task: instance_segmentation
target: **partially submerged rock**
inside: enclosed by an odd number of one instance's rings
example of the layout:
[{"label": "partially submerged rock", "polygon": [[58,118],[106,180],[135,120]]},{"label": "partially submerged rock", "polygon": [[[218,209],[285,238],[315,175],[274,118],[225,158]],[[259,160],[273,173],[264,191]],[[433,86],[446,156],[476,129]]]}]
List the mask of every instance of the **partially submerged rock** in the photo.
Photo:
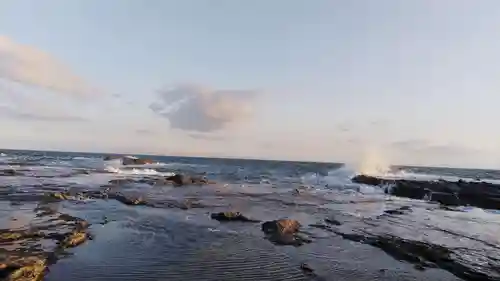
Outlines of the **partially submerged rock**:
[{"label": "partially submerged rock", "polygon": [[28,256],[22,255],[18,253],[15,253],[8,256],[0,254],[0,280],[11,281],[28,281],[41,280],[45,271],[47,267],[47,260],[42,256]]},{"label": "partially submerged rock", "polygon": [[42,207],[39,207],[33,211],[39,210],[34,221],[27,225],[25,229],[0,229],[0,280],[32,281],[41,279],[48,264],[55,261],[64,253],[66,248],[74,247],[83,243],[88,237],[86,230],[89,224],[84,220],[66,214],[44,211]]},{"label": "partially submerged rock", "polygon": [[218,213],[215,213],[211,214],[211,218],[220,221],[233,221],[252,222],[258,222],[258,220],[254,220],[246,217],[239,212],[222,212]]},{"label": "partially submerged rock", "polygon": [[298,232],[301,226],[299,222],[295,220],[287,219],[280,219],[278,220],[264,222],[261,227],[262,231],[266,234],[266,238],[272,242],[279,245],[287,245],[300,246],[306,243],[312,242],[307,238],[299,234]]},{"label": "partially submerged rock", "polygon": [[153,164],[156,162],[152,160],[145,158],[140,158],[132,156],[107,156],[102,159],[105,161],[117,160],[121,160],[122,165],[140,165]]},{"label": "partially submerged rock", "polygon": [[108,195],[110,199],[114,199],[126,205],[147,205],[147,203],[144,199],[140,197],[134,198],[130,198],[125,196],[121,194],[115,193],[117,194],[110,194]]},{"label": "partially submerged rock", "polygon": [[197,184],[201,185],[202,184],[206,184],[210,183],[206,178],[202,177],[194,177],[188,176],[181,174],[176,174],[172,176],[170,176],[165,178],[166,180],[171,182],[175,185],[177,186],[190,185]]},{"label": "partially submerged rock", "polygon": [[17,175],[17,174],[16,170],[12,169],[3,169],[5,170],[0,170],[0,176],[13,176]]},{"label": "partially submerged rock", "polygon": [[448,206],[466,206],[468,205],[486,209],[500,209],[500,184],[495,184],[486,182],[472,181],[466,181],[460,180],[455,182],[442,180],[432,181],[427,181],[400,179],[392,180],[363,175],[358,175],[352,178],[352,182],[378,186],[385,186],[385,192],[397,196],[415,199],[424,199],[442,204]]},{"label": "partially submerged rock", "polygon": [[62,242],[61,240],[60,246],[64,248],[70,248],[75,247],[85,242],[88,238],[88,234],[83,230],[78,230],[68,234]]},{"label": "partially submerged rock", "polygon": [[143,165],[152,164],[156,163],[154,161],[150,159],[146,159],[129,156],[126,156],[122,158],[122,165]]}]

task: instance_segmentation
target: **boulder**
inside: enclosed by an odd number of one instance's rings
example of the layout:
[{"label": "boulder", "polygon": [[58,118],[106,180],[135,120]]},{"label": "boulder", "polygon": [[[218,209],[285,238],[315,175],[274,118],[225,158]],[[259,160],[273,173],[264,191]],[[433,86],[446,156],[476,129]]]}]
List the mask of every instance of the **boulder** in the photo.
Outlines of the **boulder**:
[{"label": "boulder", "polygon": [[168,181],[172,182],[174,185],[179,186],[195,184],[208,184],[209,182],[208,180],[202,177],[192,177],[181,174],[175,174],[175,175],[164,178]]},{"label": "boulder", "polygon": [[312,241],[307,238],[303,236],[298,233],[301,225],[298,221],[289,219],[281,219],[279,220],[270,221],[262,223],[262,231],[266,234],[266,238],[273,243],[279,245],[285,245],[300,246],[305,243],[309,243]]},{"label": "boulder", "polygon": [[150,159],[146,159],[129,156],[126,156],[122,158],[122,165],[141,165],[152,164],[156,163],[154,161]]}]

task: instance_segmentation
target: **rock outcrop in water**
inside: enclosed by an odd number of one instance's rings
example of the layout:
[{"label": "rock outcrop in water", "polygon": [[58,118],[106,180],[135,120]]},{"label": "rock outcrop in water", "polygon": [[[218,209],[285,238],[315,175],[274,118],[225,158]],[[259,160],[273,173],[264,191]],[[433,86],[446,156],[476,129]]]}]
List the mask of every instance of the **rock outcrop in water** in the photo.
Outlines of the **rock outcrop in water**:
[{"label": "rock outcrop in water", "polygon": [[152,164],[156,163],[153,160],[144,158],[140,158],[131,156],[107,156],[102,159],[105,161],[115,160],[120,159],[122,163],[122,165],[141,165]]},{"label": "rock outcrop in water", "polygon": [[211,214],[211,218],[220,221],[232,221],[251,222],[258,222],[258,220],[255,220],[248,218],[240,213],[241,212],[221,212],[219,213],[215,213]]},{"label": "rock outcrop in water", "polygon": [[442,180],[432,181],[426,181],[399,179],[392,180],[363,175],[358,175],[352,178],[352,182],[377,186],[385,186],[385,192],[393,195],[415,199],[425,199],[445,205],[449,206],[468,205],[486,209],[500,209],[500,185],[486,182],[470,182],[461,180],[454,182]]},{"label": "rock outcrop in water", "polygon": [[263,222],[261,230],[266,234],[266,238],[272,242],[279,245],[287,245],[300,246],[306,243],[310,243],[311,241],[298,233],[301,226],[299,222],[295,220],[287,219],[280,219],[278,220]]},{"label": "rock outcrop in water", "polygon": [[196,185],[208,184],[209,182],[208,180],[202,177],[194,177],[188,176],[181,174],[176,174],[172,176],[170,176],[165,178],[166,181],[172,182],[175,186],[191,185],[195,184]]},{"label": "rock outcrop in water", "polygon": [[84,220],[65,214],[58,213],[42,206],[36,210],[37,214],[37,222],[24,229],[0,229],[0,280],[19,281],[23,281],[40,280],[45,272],[49,264],[54,262],[64,253],[65,249],[75,247],[85,242],[89,237],[87,230],[89,224]]}]

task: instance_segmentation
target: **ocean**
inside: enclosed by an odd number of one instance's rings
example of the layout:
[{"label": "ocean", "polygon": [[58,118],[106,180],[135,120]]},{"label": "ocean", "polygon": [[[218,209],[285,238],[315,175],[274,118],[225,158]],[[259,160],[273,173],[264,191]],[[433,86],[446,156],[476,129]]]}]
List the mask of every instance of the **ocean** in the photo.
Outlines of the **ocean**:
[{"label": "ocean", "polygon": [[[134,155],[140,158],[151,159],[153,163],[140,165],[123,165],[120,159],[104,160],[105,154],[3,150],[0,159],[0,234],[15,231],[26,233],[35,229],[44,235],[28,235],[21,238],[0,240],[0,256],[7,265],[11,256],[22,256],[24,266],[30,256],[50,257],[43,279],[49,281],[86,280],[385,280],[500,280],[500,216],[499,211],[470,206],[455,206],[449,209],[425,199],[413,199],[394,196],[386,193],[386,188],[356,183],[350,179],[362,172],[342,163],[320,163]],[[385,178],[431,181],[439,179],[450,181],[478,179],[494,183],[500,182],[500,171],[486,170],[419,167],[389,167],[378,175]],[[283,245],[266,239],[260,223],[284,218],[296,220],[301,224],[300,233],[306,242],[299,245]],[[75,247],[60,247],[62,228],[68,229],[70,224],[62,220],[63,215],[88,222],[88,240]],[[175,186],[162,180],[175,174],[205,177],[210,183]],[[111,190],[131,198],[141,198],[146,204],[125,204],[112,198],[85,196]],[[238,211],[254,221],[219,221],[211,218],[211,213]],[[72,194],[56,200],[45,200],[56,193]],[[0,265],[0,280],[7,275]]]}]

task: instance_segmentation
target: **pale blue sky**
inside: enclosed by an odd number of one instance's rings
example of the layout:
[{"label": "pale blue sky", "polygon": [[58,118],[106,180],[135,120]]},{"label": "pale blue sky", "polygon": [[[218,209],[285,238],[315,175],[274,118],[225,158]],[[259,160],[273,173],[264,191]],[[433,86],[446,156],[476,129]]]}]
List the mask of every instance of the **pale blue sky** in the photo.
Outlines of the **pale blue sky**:
[{"label": "pale blue sky", "polygon": [[[500,115],[500,0],[428,0],[388,1],[257,0],[249,1],[219,0],[42,0],[0,0],[0,101],[3,108],[0,123],[3,130],[0,147],[228,156],[333,161],[357,161],[375,156],[391,163],[500,167],[500,130],[497,125]],[[185,101],[169,112],[164,107],[178,100]]]}]

